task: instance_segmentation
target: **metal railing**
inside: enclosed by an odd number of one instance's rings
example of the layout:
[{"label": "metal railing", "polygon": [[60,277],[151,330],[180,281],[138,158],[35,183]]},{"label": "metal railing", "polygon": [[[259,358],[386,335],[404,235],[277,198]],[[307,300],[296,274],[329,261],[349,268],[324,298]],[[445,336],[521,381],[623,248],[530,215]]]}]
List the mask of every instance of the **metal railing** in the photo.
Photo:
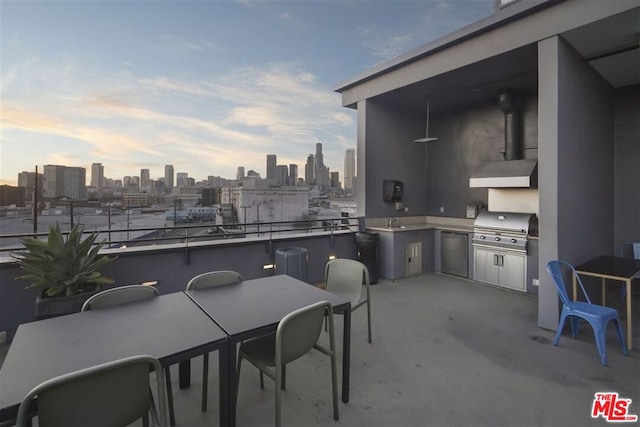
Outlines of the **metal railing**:
[{"label": "metal railing", "polygon": [[[358,231],[359,217],[339,217],[290,221],[215,224],[209,223],[191,223],[187,225],[181,225],[154,227],[136,227],[84,230],[83,234],[89,234],[97,231],[100,235],[96,241],[103,242],[105,248],[152,246],[180,243],[187,245],[194,242],[216,241],[228,239],[236,239],[259,238],[271,241],[275,236],[298,235],[304,233],[327,233],[331,236],[338,231]],[[0,234],[0,257],[6,257],[10,253],[25,249],[19,239],[27,237],[34,237],[45,240],[50,232],[44,231],[36,233],[22,233]],[[15,240],[7,245],[3,243],[11,239]],[[66,236],[70,234],[68,230],[62,233]],[[125,233],[127,238],[121,238]]]}]

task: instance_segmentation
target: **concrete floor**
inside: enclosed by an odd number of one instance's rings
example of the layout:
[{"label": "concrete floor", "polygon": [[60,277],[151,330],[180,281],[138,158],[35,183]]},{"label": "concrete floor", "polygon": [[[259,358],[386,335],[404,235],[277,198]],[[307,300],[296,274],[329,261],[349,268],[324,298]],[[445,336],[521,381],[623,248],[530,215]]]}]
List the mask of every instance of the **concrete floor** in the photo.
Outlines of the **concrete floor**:
[{"label": "concrete floor", "polygon": [[[573,426],[606,425],[604,419],[591,419],[590,414],[594,392],[617,391],[621,397],[633,399],[629,412],[640,415],[640,353],[637,348],[627,357],[623,356],[614,331],[610,325],[607,345],[608,367],[601,367],[590,326],[584,324],[576,341],[566,331],[556,348],[551,344],[555,333],[537,327],[537,298],[441,274],[427,274],[393,282],[383,280],[371,288],[372,300],[373,344],[368,344],[366,337],[366,310],[362,308],[354,312],[352,322],[351,396],[349,404],[340,403],[340,422],[332,419],[329,360],[320,352],[312,352],[287,367],[287,389],[283,395],[283,425],[296,426]],[[216,356],[212,356],[210,373],[209,412],[200,412],[201,360],[196,359],[192,365],[192,388],[180,391],[174,384],[177,426],[218,425]],[[274,398],[273,383],[266,379],[265,390],[260,390],[257,370],[248,364],[243,364],[239,393],[237,426],[274,425]],[[639,295],[634,293],[634,342],[640,347]],[[337,343],[341,342],[341,318],[336,318]],[[172,377],[177,380],[177,366]],[[337,360],[340,373],[340,353]]]}]

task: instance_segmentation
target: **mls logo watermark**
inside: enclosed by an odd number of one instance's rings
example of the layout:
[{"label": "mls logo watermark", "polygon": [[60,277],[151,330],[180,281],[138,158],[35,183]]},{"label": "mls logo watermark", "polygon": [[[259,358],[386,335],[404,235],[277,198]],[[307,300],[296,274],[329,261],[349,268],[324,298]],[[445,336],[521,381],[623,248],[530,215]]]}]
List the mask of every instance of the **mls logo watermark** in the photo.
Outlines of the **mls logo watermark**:
[{"label": "mls logo watermark", "polygon": [[639,416],[629,413],[629,408],[632,402],[632,399],[620,398],[618,392],[597,392],[594,397],[591,414],[592,419],[593,418],[603,417],[607,422],[636,422]]}]

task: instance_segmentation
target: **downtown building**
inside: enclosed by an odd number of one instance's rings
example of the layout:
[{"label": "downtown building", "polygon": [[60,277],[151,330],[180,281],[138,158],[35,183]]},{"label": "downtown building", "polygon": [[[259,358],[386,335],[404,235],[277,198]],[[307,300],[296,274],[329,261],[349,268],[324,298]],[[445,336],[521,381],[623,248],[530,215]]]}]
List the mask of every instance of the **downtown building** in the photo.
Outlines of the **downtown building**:
[{"label": "downtown building", "polygon": [[[18,174],[18,187],[24,188],[25,200],[26,202],[30,202],[34,200],[34,193],[36,185],[36,174],[37,173],[33,172],[24,171]],[[43,174],[39,173],[38,172],[37,177],[38,199],[42,200],[43,194],[44,179]]]},{"label": "downtown building", "polygon": [[43,194],[44,198],[51,199],[87,200],[86,177],[86,169],[79,167],[70,167],[58,165],[44,165],[43,177],[44,181]]},{"label": "downtown building", "polygon": [[239,222],[245,222],[246,217],[246,223],[290,221],[299,220],[304,215],[308,213],[309,207],[309,189],[305,187],[265,187],[261,186],[251,187],[242,186],[225,189],[221,194],[221,204],[231,204],[237,214]]}]

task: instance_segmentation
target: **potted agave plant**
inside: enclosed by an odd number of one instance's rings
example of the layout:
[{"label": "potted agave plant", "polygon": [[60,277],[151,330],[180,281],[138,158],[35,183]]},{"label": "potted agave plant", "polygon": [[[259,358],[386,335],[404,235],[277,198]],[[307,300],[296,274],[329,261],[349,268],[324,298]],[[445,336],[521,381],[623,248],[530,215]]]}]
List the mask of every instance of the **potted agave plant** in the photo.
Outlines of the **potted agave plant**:
[{"label": "potted agave plant", "polygon": [[47,241],[29,237],[21,239],[26,251],[11,255],[28,274],[15,278],[31,280],[31,284],[26,287],[40,290],[36,299],[36,318],[41,319],[80,311],[82,305],[86,299],[101,289],[101,285],[113,283],[114,279],[102,275],[98,270],[107,263],[112,261],[117,257],[99,256],[99,252],[105,241],[95,244],[99,232],[93,232],[83,239],[83,226],[77,225],[72,228],[66,239],[62,232],[58,223],[51,227]]}]

